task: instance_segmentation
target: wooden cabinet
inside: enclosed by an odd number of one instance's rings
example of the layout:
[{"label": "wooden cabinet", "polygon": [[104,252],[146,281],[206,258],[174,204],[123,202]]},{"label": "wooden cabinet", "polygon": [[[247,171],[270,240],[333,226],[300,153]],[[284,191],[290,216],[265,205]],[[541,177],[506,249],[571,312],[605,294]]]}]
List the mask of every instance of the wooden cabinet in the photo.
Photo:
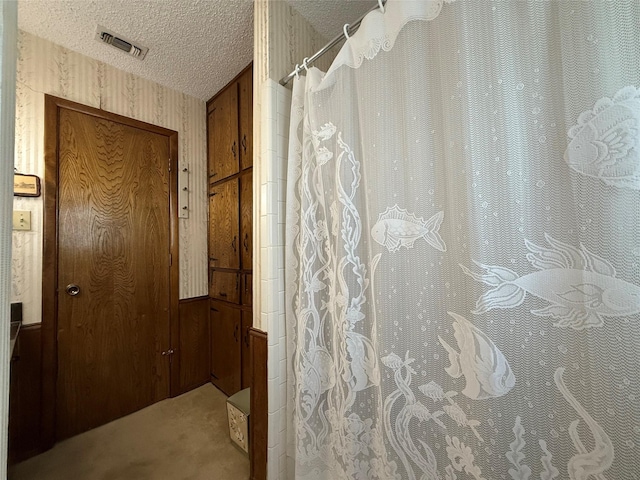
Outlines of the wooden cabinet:
[{"label": "wooden cabinet", "polygon": [[252,273],[243,274],[242,289],[242,304],[248,306],[252,306],[252,298],[253,294],[252,289],[253,284],[252,277]]},{"label": "wooden cabinet", "polygon": [[227,395],[231,395],[241,389],[241,373],[240,369],[242,352],[241,335],[242,311],[217,301],[210,301],[211,359],[211,377],[214,384]]},{"label": "wooden cabinet", "polygon": [[252,325],[252,309],[253,191],[252,168],[253,163],[252,68],[249,67],[207,103],[208,123],[209,210],[209,296],[211,304],[210,324],[211,338],[211,382],[230,396],[250,384],[249,331]]},{"label": "wooden cabinet", "polygon": [[234,269],[240,269],[239,237],[238,178],[216,184],[210,188],[209,197],[209,263],[210,267]]},{"label": "wooden cabinet", "polygon": [[213,99],[209,107],[208,118],[208,153],[209,179],[210,183],[221,180],[238,172],[239,168],[238,114],[238,90],[237,85],[232,85]]},{"label": "wooden cabinet", "polygon": [[241,384],[242,389],[250,387],[251,373],[251,363],[249,343],[249,331],[253,324],[252,313],[246,310],[242,311],[241,320],[242,343],[241,348],[241,369],[242,373]]},{"label": "wooden cabinet", "polygon": [[240,303],[240,278],[241,274],[235,272],[231,272],[216,270],[212,270],[210,277],[209,297],[233,303]]},{"label": "wooden cabinet", "polygon": [[241,257],[242,268],[248,270],[252,270],[252,244],[253,232],[252,228],[253,222],[253,191],[252,172],[248,172],[240,177],[240,230],[242,238]]},{"label": "wooden cabinet", "polygon": [[252,113],[253,107],[253,97],[252,93],[253,87],[252,68],[242,74],[238,80],[238,84],[240,96],[239,101],[239,110],[240,114],[239,121],[240,157],[241,169],[247,169],[253,165],[253,117]]}]

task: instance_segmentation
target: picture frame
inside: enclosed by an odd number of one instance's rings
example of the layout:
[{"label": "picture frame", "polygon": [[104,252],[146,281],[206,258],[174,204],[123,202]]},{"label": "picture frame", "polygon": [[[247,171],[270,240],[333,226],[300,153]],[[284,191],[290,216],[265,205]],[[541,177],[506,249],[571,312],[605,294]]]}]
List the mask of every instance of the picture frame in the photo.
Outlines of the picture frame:
[{"label": "picture frame", "polygon": [[39,197],[41,194],[41,185],[39,176],[34,175],[15,173],[14,176],[14,196],[31,197]]}]

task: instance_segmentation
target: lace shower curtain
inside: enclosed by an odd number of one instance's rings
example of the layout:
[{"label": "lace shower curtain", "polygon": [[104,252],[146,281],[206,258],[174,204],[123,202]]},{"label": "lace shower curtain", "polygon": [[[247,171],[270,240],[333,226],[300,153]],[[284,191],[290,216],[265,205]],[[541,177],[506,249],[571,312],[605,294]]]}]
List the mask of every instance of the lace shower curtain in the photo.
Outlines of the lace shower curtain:
[{"label": "lace shower curtain", "polygon": [[640,42],[640,1],[423,1],[389,0],[385,12],[371,12],[325,74],[313,68],[295,82],[292,102],[288,180],[286,253],[289,475],[298,479],[527,479],[616,480],[640,478]]}]

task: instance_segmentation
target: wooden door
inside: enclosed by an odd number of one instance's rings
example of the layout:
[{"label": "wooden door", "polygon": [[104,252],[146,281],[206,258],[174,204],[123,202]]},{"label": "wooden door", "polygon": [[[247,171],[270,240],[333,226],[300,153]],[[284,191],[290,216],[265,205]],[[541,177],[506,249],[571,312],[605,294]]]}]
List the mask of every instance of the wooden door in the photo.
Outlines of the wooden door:
[{"label": "wooden door", "polygon": [[240,129],[239,133],[240,143],[240,165],[243,170],[252,166],[253,162],[253,71],[251,67],[238,79],[239,91],[239,123]]},{"label": "wooden door", "polygon": [[249,339],[250,337],[249,333],[252,326],[253,326],[252,313],[251,311],[242,311],[241,320],[242,342],[241,350],[242,350],[241,358],[242,372],[242,389],[250,387],[252,370],[251,366],[250,347]]},{"label": "wooden door", "polygon": [[232,395],[241,389],[241,311],[237,309],[215,301],[211,301],[211,310],[210,315],[211,327],[211,370],[212,382],[227,395]]},{"label": "wooden door", "polygon": [[242,239],[241,256],[241,264],[243,269],[248,270],[252,270],[252,228],[253,224],[252,220],[253,216],[253,198],[252,171],[241,176],[240,211],[240,231]]},{"label": "wooden door", "polygon": [[239,155],[240,147],[238,137],[238,99],[237,84],[234,83],[214,99],[210,107],[210,111],[208,115],[208,122],[209,140],[208,144],[209,152],[209,179],[210,183],[218,181],[239,172]]},{"label": "wooden door", "polygon": [[58,245],[56,437],[62,439],[114,420],[169,396],[169,358],[161,354],[170,347],[170,264],[171,234],[169,171],[170,144],[167,136],[77,111],[61,108],[58,117]]},{"label": "wooden door", "polygon": [[239,236],[238,179],[233,179],[210,188],[209,199],[209,210],[210,214],[209,223],[209,261],[210,267],[236,269],[240,268],[240,254],[241,242]]}]

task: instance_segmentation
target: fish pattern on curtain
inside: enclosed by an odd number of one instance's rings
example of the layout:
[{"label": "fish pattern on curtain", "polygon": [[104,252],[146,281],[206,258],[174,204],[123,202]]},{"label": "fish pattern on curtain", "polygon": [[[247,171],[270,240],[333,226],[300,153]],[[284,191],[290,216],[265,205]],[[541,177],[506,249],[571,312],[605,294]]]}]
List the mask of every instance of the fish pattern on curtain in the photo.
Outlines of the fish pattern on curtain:
[{"label": "fish pattern on curtain", "polygon": [[384,11],[371,12],[325,74],[313,68],[295,82],[292,100],[287,197],[286,262],[289,476],[310,479],[477,479],[605,480],[640,479],[640,130],[640,1],[415,1],[389,0]]}]

